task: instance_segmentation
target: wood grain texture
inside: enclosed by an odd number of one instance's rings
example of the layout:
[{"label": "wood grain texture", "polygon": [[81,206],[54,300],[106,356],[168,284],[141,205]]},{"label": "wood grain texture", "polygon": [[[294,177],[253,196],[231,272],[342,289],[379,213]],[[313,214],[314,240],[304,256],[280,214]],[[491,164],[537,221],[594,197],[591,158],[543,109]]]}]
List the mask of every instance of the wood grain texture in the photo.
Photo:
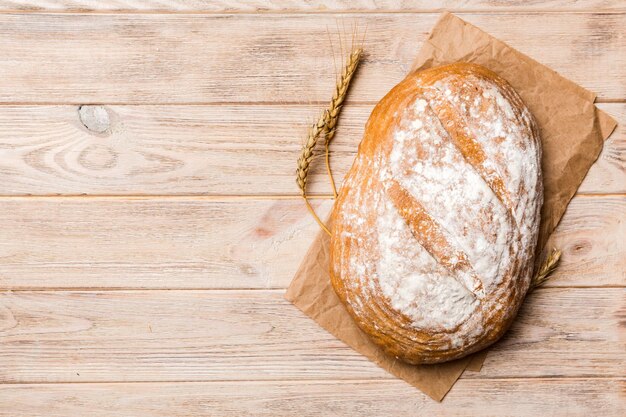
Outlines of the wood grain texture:
[{"label": "wood grain texture", "polygon": [[[592,286],[615,285],[626,285],[626,222],[626,196],[612,196],[599,199],[590,196],[586,197],[582,196],[571,201],[559,225],[547,243],[546,248],[559,248],[563,253],[558,267],[551,277],[548,285],[553,286],[584,285]],[[595,205],[600,201],[604,202],[600,205]]]},{"label": "wood grain texture", "polygon": [[[0,412],[0,416],[302,416],[355,415],[538,416],[621,416],[626,414],[625,258],[626,166],[626,58],[623,31],[626,8],[621,0],[550,0],[543,2],[473,0],[433,2],[422,0],[270,0],[179,0],[0,0],[0,78],[0,289]],[[562,265],[547,286],[530,295],[510,333],[493,348],[481,373],[466,372],[441,405],[389,375],[330,336],[281,297],[318,228],[299,200],[269,195],[294,196],[293,168],[305,127],[330,97],[335,72],[326,27],[336,37],[336,25],[368,25],[367,57],[351,92],[333,147],[333,167],[339,178],[348,170],[372,105],[402,78],[439,15],[439,7],[461,12],[460,16],[600,95],[601,106],[621,123],[583,184],[575,198],[552,242],[564,250]],[[318,163],[311,190],[318,195],[331,191]],[[322,215],[330,211],[331,200],[313,200]]]},{"label": "wood grain texture", "polygon": [[570,10],[609,11],[625,9],[624,4],[617,0],[549,0],[545,1],[473,0],[445,0],[434,3],[430,0],[324,0],[320,1],[302,0],[254,0],[250,1],[208,0],[107,0],[94,2],[87,0],[49,0],[43,3],[39,0],[0,0],[0,10],[11,11],[28,11],[37,12],[48,11],[65,12],[69,11],[80,12],[112,12],[246,12],[325,12],[370,11],[374,12],[389,11],[430,11],[439,10],[462,11],[470,10],[483,11],[542,11],[546,12]]},{"label": "wood grain texture", "polygon": [[[282,291],[191,291],[57,292],[7,292],[0,295],[0,383],[247,380],[393,378],[374,364],[344,345],[283,299]],[[553,289],[539,289],[529,297],[509,334],[494,347],[480,373],[468,374],[467,378],[540,377],[623,377],[626,367],[624,355],[626,343],[623,321],[626,308],[626,288],[589,289]]]},{"label": "wood grain texture", "polygon": [[[51,288],[198,288],[204,289],[227,288],[285,288],[291,280],[313,238],[319,229],[300,199],[279,200],[164,198],[159,199],[117,198],[68,199],[46,198],[0,199],[0,276],[0,285],[6,289]],[[575,197],[549,246],[555,245],[564,251],[562,263],[547,286],[605,286],[626,285],[626,257],[625,234],[626,196]],[[314,205],[324,219],[331,208],[331,200],[314,200]]]},{"label": "wood grain texture", "polygon": [[598,415],[605,417],[622,417],[626,411],[624,400],[626,382],[622,379],[547,379],[526,380],[460,380],[452,389],[443,403],[438,403],[399,380],[351,381],[216,382],[202,383],[115,384],[78,384],[10,385],[0,386],[0,416],[9,417],[85,416],[96,417],[229,416],[233,417],[246,416],[270,417],[289,416],[314,417],[341,416],[389,416],[392,409],[395,417],[406,417],[418,415],[481,417],[493,416],[506,417],[512,416],[583,417]]},{"label": "wood grain texture", "polygon": [[[119,287],[134,288],[263,288],[286,287],[319,228],[310,216],[301,200],[260,200],[132,199],[78,199],[0,199],[0,261],[0,280],[2,287],[16,289],[21,287],[40,288],[60,287],[95,288]],[[331,200],[312,202],[324,218],[331,206]],[[11,236],[21,236],[17,241]]]},{"label": "wood grain texture", "polygon": [[626,104],[610,104],[598,104],[598,107],[613,117],[618,123],[618,125],[613,133],[605,142],[604,147],[597,161],[590,169],[586,177],[578,190],[579,193],[626,193]]},{"label": "wood grain texture", "polygon": [[[255,15],[137,14],[0,14],[0,48],[3,52],[0,69],[3,87],[0,91],[0,103],[139,103],[324,102],[329,99],[334,79],[333,59],[327,29],[355,22],[361,27],[367,27],[366,57],[348,100],[377,101],[394,85],[403,78],[422,43],[438,18],[440,13],[410,14],[403,13],[334,15],[320,14]],[[619,28],[626,27],[626,14],[582,13],[538,14],[534,13],[486,14],[460,13],[461,17],[596,93],[603,99],[626,99],[625,46]]]},{"label": "wood grain texture", "polygon": [[[79,117],[79,106],[0,106],[0,195],[48,195],[52,194],[125,195],[139,194],[156,195],[299,195],[294,172],[307,124],[320,110],[322,106],[265,105],[138,106],[83,106]],[[580,188],[581,193],[626,193],[626,103],[606,103],[599,106],[618,120],[618,128],[605,144],[605,149]],[[331,162],[337,181],[342,179],[352,163],[373,104],[345,106],[339,125],[338,133],[333,141]],[[312,194],[331,194],[322,159],[313,162],[308,191]]]}]

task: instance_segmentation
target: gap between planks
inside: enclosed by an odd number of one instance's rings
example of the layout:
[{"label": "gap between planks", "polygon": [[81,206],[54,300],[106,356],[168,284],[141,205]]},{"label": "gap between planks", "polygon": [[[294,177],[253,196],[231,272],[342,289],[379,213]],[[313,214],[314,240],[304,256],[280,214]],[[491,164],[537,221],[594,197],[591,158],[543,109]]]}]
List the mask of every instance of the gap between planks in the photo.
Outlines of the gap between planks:
[{"label": "gap between planks", "polygon": [[[48,199],[84,199],[117,200],[162,200],[160,199],[172,200],[223,201],[252,200],[297,200],[303,198],[298,194],[266,195],[260,194],[221,195],[217,194],[213,195],[193,194],[93,194],[67,194],[59,195],[55,194],[53,195],[0,195],[0,200],[25,200]],[[332,195],[307,195],[308,199],[330,200],[334,198]],[[598,194],[589,194],[591,195],[598,196]]]},{"label": "gap between planks", "polygon": [[475,9],[435,8],[433,9],[416,9],[374,10],[363,9],[345,10],[297,10],[293,9],[248,11],[240,10],[198,10],[194,11],[156,10],[134,10],[130,9],[110,10],[94,10],[84,9],[68,10],[4,9],[0,10],[0,14],[61,15],[193,15],[244,15],[248,16],[261,15],[334,15],[342,16],[347,15],[388,15],[433,14],[447,12],[458,14],[506,15],[523,14],[605,14],[626,14],[626,9],[598,9],[594,8],[584,9],[575,9],[561,8],[552,10],[529,8],[493,10]]},{"label": "gap between planks", "polygon": [[[30,107],[63,106],[114,106],[137,107],[161,107],[165,106],[178,107],[182,107],[233,106],[247,107],[258,106],[277,106],[281,107],[288,106],[308,107],[313,106],[326,106],[329,101],[312,100],[310,101],[218,101],[194,102],[163,102],[151,103],[121,102],[109,101],[105,102],[97,101],[92,102],[88,101],[74,102],[70,101],[64,102],[48,102],[42,101],[32,102],[4,101],[0,102],[0,108],[5,107],[15,107],[19,106]],[[626,98],[607,98],[597,97],[594,104],[621,104],[626,103]],[[347,106],[375,106],[379,101],[363,100],[347,100]]]},{"label": "gap between planks", "polygon": [[[0,195],[0,200],[14,200],[61,199],[108,200],[183,200],[214,201],[263,200],[299,200],[303,198],[299,195],[295,194],[266,195],[260,194],[223,195],[217,194],[213,195],[191,194],[107,194],[90,195],[76,194],[58,195]],[[577,193],[571,198],[580,198],[625,197],[626,193]],[[335,198],[331,195],[315,194],[307,195],[307,199],[324,200],[332,200]]]},{"label": "gap between planks", "polygon": [[[123,381],[119,380],[101,381],[77,381],[69,382],[61,381],[39,382],[9,382],[0,381],[0,388],[3,386],[20,386],[79,385],[99,385],[122,384],[142,385],[143,384],[161,384],[165,385],[178,384],[230,384],[253,383],[272,383],[281,382],[296,383],[300,382],[307,383],[326,383],[329,385],[334,385],[356,383],[367,383],[371,382],[393,384],[397,384],[400,379],[367,377],[358,379],[352,378],[343,379],[315,378],[287,378],[265,379],[248,379],[234,380],[230,379],[186,380],[151,380]],[[552,376],[548,375],[540,376],[531,376],[521,377],[487,377],[478,379],[482,381],[510,381],[541,380],[554,381],[552,380],[585,381],[593,380],[608,381],[625,381],[626,379],[612,376],[607,377],[601,376],[588,376],[584,377],[576,376]],[[461,377],[463,379],[469,379]]]},{"label": "gap between planks", "polygon": [[[131,293],[148,292],[182,292],[189,293],[193,292],[202,293],[222,293],[243,292],[256,293],[260,292],[277,293],[284,293],[288,287],[281,286],[264,288],[218,287],[211,288],[201,287],[187,287],[183,288],[173,287],[148,287],[144,288],[132,287],[48,287],[44,288],[40,287],[0,288],[0,293],[31,293],[54,292],[92,292],[96,293],[100,292],[104,293],[127,292]],[[543,286],[528,292],[527,296],[535,292],[550,290],[575,289],[617,289],[626,288],[626,284],[622,285],[614,284],[606,285],[561,285],[557,287]]]}]

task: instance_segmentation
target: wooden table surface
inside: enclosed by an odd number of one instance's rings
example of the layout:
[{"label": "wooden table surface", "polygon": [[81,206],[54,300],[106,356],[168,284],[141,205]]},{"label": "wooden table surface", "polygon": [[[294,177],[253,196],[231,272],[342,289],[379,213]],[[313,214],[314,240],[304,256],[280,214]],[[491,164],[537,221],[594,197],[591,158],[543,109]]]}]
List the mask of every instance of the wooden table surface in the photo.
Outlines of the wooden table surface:
[{"label": "wooden table surface", "polygon": [[[554,0],[542,2],[487,0],[406,1],[290,0],[221,1],[75,0],[0,0],[0,416],[348,416],[369,415],[392,416],[625,416],[626,412],[626,6],[623,0]],[[564,251],[563,262],[551,282],[529,296],[511,332],[491,350],[481,373],[465,373],[441,404],[386,373],[332,337],[283,299],[283,294],[317,229],[298,196],[293,170],[305,130],[332,94],[334,70],[329,39],[344,25],[367,26],[366,57],[344,110],[331,161],[339,177],[347,171],[372,105],[404,75],[440,12],[444,7],[598,94],[598,106],[620,122],[568,209],[552,241]],[[318,196],[313,203],[322,214],[330,210],[329,185],[318,168],[310,190]]]}]

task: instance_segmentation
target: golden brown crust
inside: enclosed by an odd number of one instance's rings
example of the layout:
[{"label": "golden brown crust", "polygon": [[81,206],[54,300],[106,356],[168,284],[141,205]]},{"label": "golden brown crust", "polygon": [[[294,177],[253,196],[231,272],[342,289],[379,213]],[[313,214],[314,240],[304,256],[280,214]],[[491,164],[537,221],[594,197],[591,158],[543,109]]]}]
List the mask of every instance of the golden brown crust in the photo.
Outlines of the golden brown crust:
[{"label": "golden brown crust", "polygon": [[483,67],[460,63],[412,74],[395,87],[380,101],[371,114],[357,157],[345,181],[334,208],[331,244],[331,280],[336,292],[360,327],[388,353],[410,363],[433,363],[456,359],[483,348],[501,337],[515,316],[528,288],[533,263],[542,195],[540,171],[540,144],[535,123],[519,97],[505,81]]}]

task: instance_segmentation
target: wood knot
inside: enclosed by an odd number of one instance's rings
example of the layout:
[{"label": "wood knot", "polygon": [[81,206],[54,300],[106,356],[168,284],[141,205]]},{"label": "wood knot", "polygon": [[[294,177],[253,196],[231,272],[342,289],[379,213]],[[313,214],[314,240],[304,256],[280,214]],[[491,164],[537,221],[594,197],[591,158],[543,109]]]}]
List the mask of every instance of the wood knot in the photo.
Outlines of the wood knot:
[{"label": "wood knot", "polygon": [[584,255],[590,252],[592,248],[592,243],[588,240],[582,239],[580,240],[574,241],[569,247],[569,251],[567,251],[571,254],[581,256],[579,255]]},{"label": "wood knot", "polygon": [[110,133],[110,118],[109,113],[105,107],[98,105],[82,105],[78,107],[78,112],[81,123],[90,131],[99,134]]}]

